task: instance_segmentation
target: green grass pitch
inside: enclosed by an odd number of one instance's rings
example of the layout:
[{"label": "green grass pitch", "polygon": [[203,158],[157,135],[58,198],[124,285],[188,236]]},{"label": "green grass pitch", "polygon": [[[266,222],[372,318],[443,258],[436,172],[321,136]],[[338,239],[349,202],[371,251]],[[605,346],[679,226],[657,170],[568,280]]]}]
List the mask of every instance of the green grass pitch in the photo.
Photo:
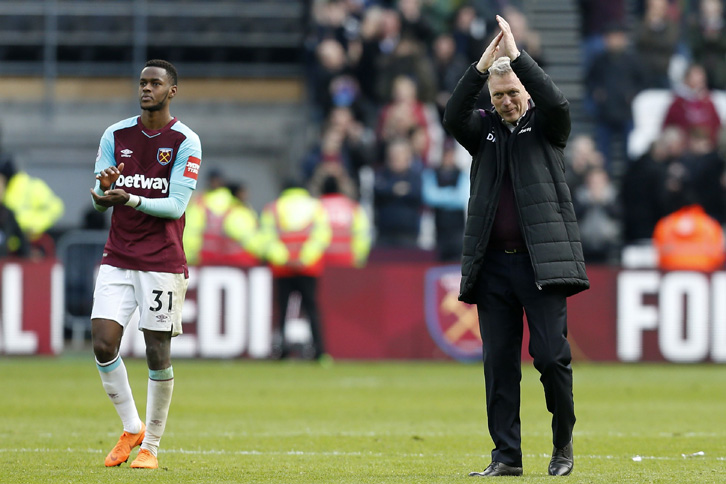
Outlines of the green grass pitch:
[{"label": "green grass pitch", "polygon": [[[174,360],[175,388],[170,417],[160,451],[160,468],[153,471],[103,467],[103,459],[121,433],[120,421],[104,393],[90,353],[52,358],[0,358],[0,483],[14,483],[407,483],[435,483],[478,482],[481,478],[467,477],[468,472],[485,468],[492,445],[485,424],[483,375],[480,365],[449,362],[337,362],[329,369],[305,362],[283,362]],[[632,483],[726,483],[726,368],[716,365],[606,365],[578,363],[574,367],[577,422],[575,430],[575,470],[570,477],[552,478],[546,472],[551,446],[550,422],[536,371],[525,363],[522,386],[524,477],[497,479],[506,482]],[[142,419],[145,412],[147,370],[143,361],[127,359],[127,366]]]}]

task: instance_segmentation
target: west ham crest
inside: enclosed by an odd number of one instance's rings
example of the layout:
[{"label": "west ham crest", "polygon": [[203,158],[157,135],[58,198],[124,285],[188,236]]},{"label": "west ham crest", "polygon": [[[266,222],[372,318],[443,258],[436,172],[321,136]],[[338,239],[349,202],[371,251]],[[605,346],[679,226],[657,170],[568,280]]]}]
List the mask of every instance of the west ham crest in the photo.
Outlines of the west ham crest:
[{"label": "west ham crest", "polygon": [[428,270],[425,277],[425,293],[424,298],[426,323],[430,334],[438,346],[448,355],[460,361],[480,361],[482,357],[482,346],[479,328],[476,306],[467,304],[458,300],[459,288],[461,277],[459,264],[441,267],[435,267]]},{"label": "west ham crest", "polygon": [[171,161],[173,152],[173,148],[159,148],[157,154],[157,161],[162,165],[166,165]]}]

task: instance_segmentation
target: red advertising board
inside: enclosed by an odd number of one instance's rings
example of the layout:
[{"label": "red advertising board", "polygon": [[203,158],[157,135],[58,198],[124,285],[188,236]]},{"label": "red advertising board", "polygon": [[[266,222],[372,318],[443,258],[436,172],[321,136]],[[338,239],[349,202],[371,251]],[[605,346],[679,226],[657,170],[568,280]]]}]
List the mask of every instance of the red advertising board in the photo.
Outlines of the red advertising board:
[{"label": "red advertising board", "polygon": [[[481,354],[476,307],[458,302],[459,267],[414,263],[386,264],[368,266],[364,270],[337,268],[327,269],[321,281],[320,302],[328,348],[333,355],[340,358],[454,358],[462,360],[478,360]],[[613,361],[617,359],[615,325],[616,310],[615,297],[617,268],[597,267],[588,270],[593,288],[569,299],[568,312],[569,337],[575,358],[582,360]],[[525,326],[524,358],[529,358],[526,352],[528,332]]]},{"label": "red advertising board", "polygon": [[0,264],[0,354],[56,354],[63,350],[63,316],[62,267],[53,260],[33,262],[5,260]]},{"label": "red advertising board", "polygon": [[[363,269],[327,268],[319,283],[319,300],[327,349],[337,359],[438,359],[479,360],[481,355],[476,307],[458,302],[459,266],[441,266],[428,262],[387,262],[376,262]],[[574,358],[581,361],[620,361],[725,362],[726,354],[726,273],[662,272],[654,270],[624,270],[616,267],[588,266],[591,289],[568,299],[568,330]],[[176,357],[227,358],[247,357],[264,358],[270,356],[273,339],[273,298],[272,279],[267,268],[204,267],[193,270],[183,316],[184,335],[176,338],[172,348]],[[63,267],[51,260],[39,262],[4,261],[0,266],[0,354],[58,354],[63,350],[64,302]],[[144,356],[143,340],[136,331],[128,331],[121,348],[125,355]],[[523,356],[526,360],[527,334],[525,322]]]}]

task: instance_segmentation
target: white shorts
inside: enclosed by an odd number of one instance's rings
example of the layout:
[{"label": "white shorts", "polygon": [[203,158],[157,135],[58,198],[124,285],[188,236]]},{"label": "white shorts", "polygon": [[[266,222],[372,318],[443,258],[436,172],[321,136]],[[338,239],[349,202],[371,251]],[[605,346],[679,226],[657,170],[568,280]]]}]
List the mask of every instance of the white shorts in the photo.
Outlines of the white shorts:
[{"label": "white shorts", "polygon": [[140,318],[137,329],[167,332],[171,331],[173,337],[182,333],[182,308],[189,280],[183,274],[143,271],[122,269],[108,265],[101,265],[96,281],[91,319],[101,318],[115,321],[126,328],[134,312],[138,307]]}]

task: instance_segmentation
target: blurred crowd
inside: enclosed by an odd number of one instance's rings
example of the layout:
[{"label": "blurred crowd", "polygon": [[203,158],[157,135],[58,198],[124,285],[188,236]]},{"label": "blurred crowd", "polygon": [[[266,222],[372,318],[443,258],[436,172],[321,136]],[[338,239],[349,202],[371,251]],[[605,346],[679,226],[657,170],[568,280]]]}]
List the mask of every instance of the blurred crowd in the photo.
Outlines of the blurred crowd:
[{"label": "blurred crowd", "polygon": [[[329,223],[347,223],[348,242],[355,218],[357,245],[347,244],[349,265],[362,266],[370,249],[422,249],[441,262],[459,262],[468,197],[470,158],[445,131],[441,122],[447,100],[467,66],[478,60],[484,47],[497,32],[495,15],[501,14],[509,21],[519,48],[526,50],[545,70],[557,60],[546,53],[539,33],[530,26],[525,0],[311,0],[302,57],[311,116],[309,146],[296,162],[297,171],[287,184],[327,203]],[[638,244],[652,245],[657,224],[685,207],[698,206],[703,216],[723,227],[726,222],[726,19],[722,0],[578,0],[582,102],[571,105],[576,122],[567,149],[567,176],[579,222],[587,262],[620,264],[623,247]],[[263,218],[247,202],[245,184],[228,180],[210,164],[209,186],[197,193],[188,210],[185,243],[191,263],[214,263],[211,252],[218,251],[244,265],[259,263],[265,243]],[[52,252],[52,239],[46,235],[63,212],[63,204],[41,180],[27,176],[6,156],[0,164],[0,255],[41,256]],[[643,152],[635,152],[629,138],[638,127],[634,115],[634,102],[646,92],[661,92],[657,104],[646,104],[646,118],[654,127]],[[83,228],[104,228],[106,219],[90,210]],[[680,222],[680,237],[700,224]],[[491,106],[485,92],[477,102],[483,110]]]},{"label": "blurred crowd", "polygon": [[[304,51],[308,91],[318,135],[300,162],[300,173],[314,194],[321,178],[333,174],[350,187],[346,194],[369,208],[375,229],[375,247],[434,248],[440,261],[458,261],[468,189],[468,162],[440,124],[446,101],[467,66],[476,61],[496,30],[495,14],[501,14],[511,23],[518,45],[547,70],[549,60],[538,34],[529,24],[525,2],[502,0],[410,0],[388,1],[352,0],[317,0],[313,2]],[[567,152],[567,174],[578,216],[587,261],[599,263],[618,263],[624,245],[651,243],[657,222],[685,206],[696,205],[721,225],[726,224],[726,129],[721,125],[726,113],[715,100],[715,94],[726,89],[726,28],[723,2],[716,0],[648,0],[637,2],[622,0],[579,0],[583,98],[580,117],[586,119],[583,126],[574,125]],[[646,151],[633,156],[627,142],[634,128],[633,103],[640,92],[662,90],[665,106],[652,106],[651,122],[658,125]],[[488,95],[479,99],[482,108],[489,107]]]}]

